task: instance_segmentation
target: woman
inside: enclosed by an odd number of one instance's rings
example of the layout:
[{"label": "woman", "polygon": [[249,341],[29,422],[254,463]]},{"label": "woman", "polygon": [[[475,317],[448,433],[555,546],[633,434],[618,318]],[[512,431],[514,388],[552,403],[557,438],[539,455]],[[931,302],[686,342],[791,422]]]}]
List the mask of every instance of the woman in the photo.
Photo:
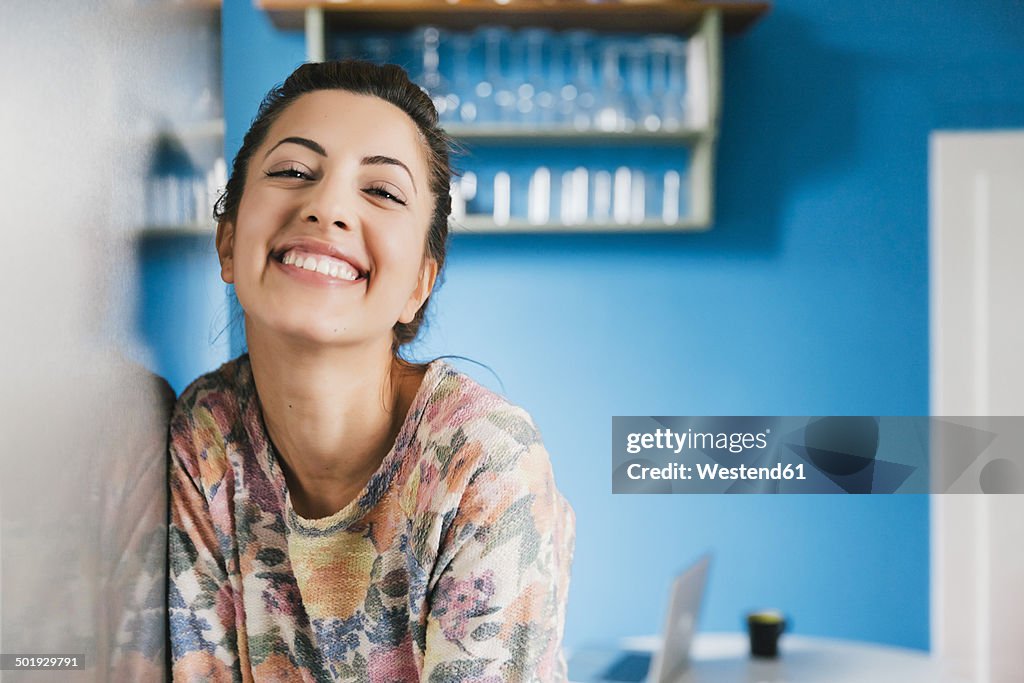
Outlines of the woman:
[{"label": "woman", "polygon": [[218,211],[217,247],[223,281],[233,284],[244,314],[248,353],[197,380],[179,397],[171,423],[170,627],[175,680],[356,681],[556,681],[566,677],[561,642],[574,531],[573,513],[555,487],[547,454],[529,415],[437,359],[425,367],[401,360],[398,348],[414,339],[444,262],[450,209],[448,143],[429,98],[397,67],[348,62],[303,65],[266,97],[241,147]]}]

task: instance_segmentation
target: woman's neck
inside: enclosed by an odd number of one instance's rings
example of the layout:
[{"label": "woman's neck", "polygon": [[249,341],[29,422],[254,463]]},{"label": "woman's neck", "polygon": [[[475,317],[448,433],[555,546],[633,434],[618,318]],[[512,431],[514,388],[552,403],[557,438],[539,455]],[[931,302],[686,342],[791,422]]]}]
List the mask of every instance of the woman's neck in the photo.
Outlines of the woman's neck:
[{"label": "woman's neck", "polygon": [[293,507],[300,516],[319,519],[335,513],[358,495],[393,445],[424,374],[422,368],[411,370],[396,363],[388,346],[311,347],[275,335],[258,333],[246,324],[252,372],[268,433],[282,461]]}]

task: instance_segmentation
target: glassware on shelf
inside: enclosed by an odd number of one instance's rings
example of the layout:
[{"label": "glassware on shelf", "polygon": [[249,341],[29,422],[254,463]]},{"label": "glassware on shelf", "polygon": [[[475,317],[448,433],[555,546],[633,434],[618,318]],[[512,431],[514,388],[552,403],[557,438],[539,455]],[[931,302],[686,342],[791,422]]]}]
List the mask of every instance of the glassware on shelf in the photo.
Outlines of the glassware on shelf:
[{"label": "glassware on shelf", "polygon": [[544,29],[523,29],[520,33],[525,53],[526,76],[518,91],[519,99],[517,106],[524,122],[534,124],[549,124],[556,120],[556,97],[551,76],[552,61],[548,58],[551,54],[554,41],[551,31]]},{"label": "glassware on shelf", "polygon": [[613,222],[620,225],[625,225],[630,222],[632,206],[632,192],[631,188],[632,172],[628,167],[623,166],[616,169],[612,177],[612,204],[611,209]]},{"label": "glassware on shelf", "polygon": [[669,42],[666,46],[667,64],[667,76],[666,87],[662,101],[662,120],[665,130],[674,131],[683,127],[687,121],[686,99],[687,91],[687,56],[686,45],[682,40]]},{"label": "glassware on shelf", "polygon": [[477,84],[475,90],[480,106],[480,121],[490,123],[498,122],[507,123],[515,121],[516,96],[513,90],[513,84],[508,77],[505,53],[509,41],[510,31],[502,27],[483,27],[478,30],[478,35],[483,47],[484,57],[484,76]]},{"label": "glassware on shelf", "polygon": [[415,30],[401,43],[395,34],[348,35],[332,37],[332,54],[337,57],[358,56],[379,63],[412,63],[413,80],[430,94],[442,123],[507,127],[553,126],[583,132],[677,131],[688,125],[702,125],[695,113],[702,108],[701,94],[693,91],[695,62],[691,55],[697,44],[674,35],[657,34],[644,37],[598,34],[585,30],[554,31],[544,28],[513,29],[500,26],[483,26],[472,32],[446,31],[428,25]]},{"label": "glassware on shelf", "polygon": [[460,180],[460,190],[463,202],[466,207],[471,206],[476,197],[477,193],[477,177],[474,172],[470,171],[464,173]]},{"label": "glassware on shelf", "polygon": [[[546,226],[617,226],[684,225],[689,217],[688,161],[658,144],[634,145],[599,133],[676,132],[692,121],[687,119],[687,69],[695,69],[688,52],[694,49],[686,40],[670,35],[599,37],[590,31],[555,31],[487,26],[471,32],[449,32],[426,26],[399,50],[392,44],[388,58],[414,64],[415,80],[431,94],[443,125],[459,124],[472,148],[468,170],[452,183],[452,221],[471,225],[489,222],[498,227]],[[539,145],[524,147],[512,141],[518,132],[537,130],[556,141],[559,131],[568,133],[558,146]],[[385,46],[371,38],[363,40],[363,52],[383,56]],[[573,140],[571,132],[596,133],[596,145]],[[480,138],[474,142],[472,127],[480,128]]]},{"label": "glassware on shelf", "polygon": [[470,86],[472,82],[472,76],[470,68],[470,56],[473,44],[472,37],[465,33],[450,33],[446,39],[450,46],[451,59],[449,60],[450,68],[450,79],[459,101],[456,115],[451,119],[461,123],[472,124],[478,121],[480,109],[476,92]]},{"label": "glassware on shelf", "polygon": [[589,218],[589,172],[587,168],[580,166],[562,172],[560,186],[559,217],[560,222],[565,225],[579,225],[587,222]]},{"label": "glassware on shelf", "polygon": [[439,119],[444,122],[456,121],[459,107],[459,97],[451,88],[449,82],[442,76],[440,66],[440,48],[441,32],[437,27],[429,26],[414,30],[411,41],[414,55],[422,71],[412,80],[428,93],[438,113]]},{"label": "glassware on shelf", "polygon": [[682,192],[681,176],[679,172],[673,169],[664,172],[662,186],[662,204],[661,221],[667,225],[675,224],[679,221],[682,214],[680,201]]},{"label": "glassware on shelf", "polygon": [[[197,189],[199,185],[200,171],[195,165],[179,139],[173,133],[162,133],[157,138],[146,180],[145,197],[145,219],[148,226],[170,226],[191,225],[199,220]],[[205,203],[205,182],[203,182],[201,192]]]},{"label": "glassware on shelf", "polygon": [[642,170],[636,169],[631,170],[630,191],[630,199],[629,222],[632,224],[639,224],[644,222],[646,218],[646,210],[647,190],[646,175]]},{"label": "glassware on shelf", "polygon": [[479,220],[485,217],[499,227],[524,223],[534,226],[553,226],[608,225],[631,226],[660,223],[671,226],[685,221],[689,210],[687,172],[660,162],[644,163],[635,161],[631,164],[610,168],[583,165],[565,166],[544,164],[536,167],[513,163],[505,167],[466,172],[452,183],[453,208],[451,217],[457,224],[467,218]]},{"label": "glassware on shelf", "polygon": [[569,74],[571,80],[562,86],[559,111],[563,120],[569,125],[579,131],[592,130],[597,99],[595,92],[595,73],[592,55],[590,49],[594,36],[590,31],[574,30],[565,32],[564,36],[569,52]]},{"label": "glassware on shelf", "polygon": [[534,171],[529,181],[527,218],[528,222],[535,225],[543,225],[550,223],[551,209],[551,198],[552,182],[550,169],[542,165]]},{"label": "glassware on shelf", "polygon": [[511,175],[506,171],[498,171],[494,177],[493,208],[493,220],[496,225],[505,226],[509,224],[511,217]]},{"label": "glassware on shelf", "polygon": [[672,46],[677,39],[667,35],[653,35],[646,38],[644,43],[649,62],[649,91],[650,101],[655,111],[644,120],[644,128],[648,130],[663,130],[666,126],[665,113],[663,105],[669,92],[669,57]]},{"label": "glassware on shelf", "polygon": [[658,110],[657,101],[653,93],[653,82],[651,64],[651,58],[652,54],[647,44],[643,42],[634,42],[626,47],[626,56],[628,64],[627,77],[627,90],[630,99],[629,114],[628,118],[633,121],[637,129],[653,132],[660,130],[661,126],[661,120]]},{"label": "glassware on shelf", "polygon": [[621,64],[622,43],[617,40],[606,40],[602,46],[601,55],[601,85],[597,110],[594,120],[595,127],[601,131],[610,132],[620,132],[632,130],[633,123],[627,116],[627,106],[623,93],[623,82]]},{"label": "glassware on shelf", "polygon": [[590,218],[597,223],[607,224],[611,221],[613,183],[612,174],[606,170],[597,170],[593,175],[593,199],[591,203]]}]

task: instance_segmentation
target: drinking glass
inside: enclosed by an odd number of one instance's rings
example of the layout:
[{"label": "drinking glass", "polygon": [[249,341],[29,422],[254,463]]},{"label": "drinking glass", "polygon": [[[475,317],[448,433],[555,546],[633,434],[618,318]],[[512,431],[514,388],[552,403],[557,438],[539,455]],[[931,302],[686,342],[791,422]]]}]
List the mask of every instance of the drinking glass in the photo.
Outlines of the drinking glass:
[{"label": "drinking glass", "polygon": [[550,50],[552,32],[546,29],[532,28],[521,30],[520,35],[526,54],[525,62],[526,72],[522,85],[518,88],[518,99],[517,108],[522,116],[523,121],[532,124],[548,124],[555,120],[555,95],[552,91],[550,77],[550,61],[545,59],[546,55]]},{"label": "drinking glass", "polygon": [[671,169],[663,173],[662,188],[662,205],[661,218],[662,222],[668,225],[677,223],[682,215],[682,208],[681,204],[682,192],[681,174],[677,170]]},{"label": "drinking glass", "polygon": [[681,41],[674,41],[666,45],[667,65],[667,80],[662,105],[662,121],[665,128],[669,130],[677,130],[683,126],[686,121],[686,111],[685,104],[687,88],[686,71],[686,45]]},{"label": "drinking glass", "polygon": [[600,224],[606,224],[610,222],[612,217],[613,179],[611,172],[603,169],[593,173],[592,198],[590,209],[590,218]]},{"label": "drinking glass", "polygon": [[645,40],[645,49],[649,57],[650,98],[654,111],[650,118],[646,121],[644,127],[649,130],[659,130],[667,126],[664,116],[665,112],[664,108],[670,88],[669,81],[669,57],[674,43],[678,42],[677,38],[667,35],[652,35]]},{"label": "drinking glass", "polygon": [[618,40],[606,39],[601,49],[601,85],[595,122],[597,128],[603,131],[626,131],[631,129],[633,122],[627,118],[627,107],[623,93],[623,81],[621,67],[621,55],[624,45]]},{"label": "drinking glass", "polygon": [[590,31],[575,30],[564,33],[564,35],[569,54],[569,72],[571,80],[561,88],[561,101],[560,110],[561,118],[577,130],[583,131],[591,129],[594,124],[594,117],[597,100],[595,89],[593,56],[591,49],[593,35]]},{"label": "drinking glass", "polygon": [[626,55],[628,66],[627,91],[629,95],[629,112],[628,119],[632,120],[636,128],[648,131],[656,131],[660,129],[661,122],[653,92],[649,69],[651,54],[646,43],[633,42],[626,47]]},{"label": "drinking glass", "polygon": [[473,87],[472,76],[470,70],[470,56],[473,44],[472,37],[465,33],[451,33],[448,38],[451,49],[451,64],[450,79],[453,91],[459,100],[456,120],[466,123],[474,123],[478,119],[480,107],[477,95]]},{"label": "drinking glass", "polygon": [[512,188],[510,175],[506,170],[502,170],[495,173],[494,177],[493,204],[493,211],[492,216],[495,224],[501,226],[508,225],[512,214],[511,207],[511,196]]},{"label": "drinking glass", "polygon": [[516,100],[507,72],[505,53],[511,33],[508,29],[501,27],[483,27],[477,30],[477,34],[483,46],[484,58],[484,74],[482,80],[478,82],[475,89],[479,104],[477,120],[491,122],[511,122],[515,120]]},{"label": "drinking glass", "polygon": [[552,175],[549,168],[542,166],[534,171],[529,181],[527,215],[528,223],[535,225],[543,225],[550,222],[552,190]]},{"label": "drinking glass", "polygon": [[559,166],[552,171],[552,221],[565,225],[576,225],[587,221],[589,188],[587,186],[587,170],[582,167],[575,167]]}]

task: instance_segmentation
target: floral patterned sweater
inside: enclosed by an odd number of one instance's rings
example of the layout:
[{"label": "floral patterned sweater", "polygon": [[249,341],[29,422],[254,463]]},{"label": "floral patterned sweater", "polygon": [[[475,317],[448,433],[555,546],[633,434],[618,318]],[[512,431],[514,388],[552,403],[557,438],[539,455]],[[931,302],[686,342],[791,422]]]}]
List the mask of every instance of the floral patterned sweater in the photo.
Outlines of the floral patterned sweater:
[{"label": "floral patterned sweater", "polygon": [[292,510],[285,480],[264,425],[247,354],[196,380],[177,401],[170,428],[171,524],[169,542],[169,615],[174,681],[351,681],[373,683],[416,681],[446,682],[561,681],[566,677],[561,645],[574,536],[574,514],[555,486],[548,456],[530,416],[442,361],[431,362],[394,445],[361,493],[348,505],[328,518],[307,521]]}]

